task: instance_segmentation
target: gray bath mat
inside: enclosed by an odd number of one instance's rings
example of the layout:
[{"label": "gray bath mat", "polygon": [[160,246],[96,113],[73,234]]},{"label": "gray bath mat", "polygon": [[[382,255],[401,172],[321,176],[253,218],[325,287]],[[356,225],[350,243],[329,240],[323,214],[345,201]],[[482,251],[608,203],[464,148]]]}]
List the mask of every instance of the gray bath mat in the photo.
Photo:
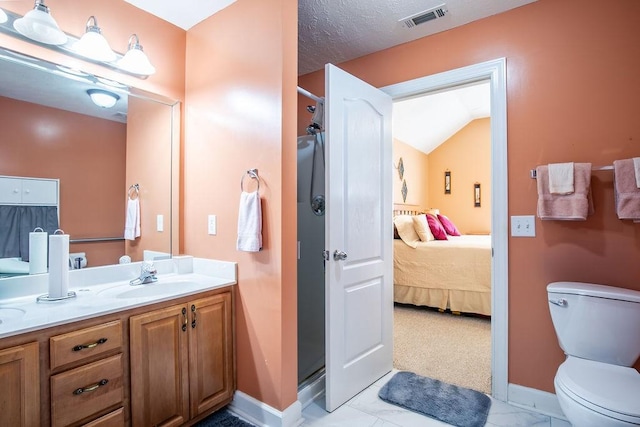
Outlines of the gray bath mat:
[{"label": "gray bath mat", "polygon": [[458,427],[481,427],[485,425],[491,404],[491,399],[486,395],[476,391],[442,382],[438,380],[420,376],[410,372],[398,372],[380,390],[379,397],[386,402],[405,408]]}]

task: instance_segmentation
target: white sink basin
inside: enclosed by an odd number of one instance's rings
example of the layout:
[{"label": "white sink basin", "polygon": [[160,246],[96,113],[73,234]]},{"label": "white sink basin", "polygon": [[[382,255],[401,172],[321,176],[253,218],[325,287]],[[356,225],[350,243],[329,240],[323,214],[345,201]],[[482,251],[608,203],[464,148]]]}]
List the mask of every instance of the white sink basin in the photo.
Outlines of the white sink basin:
[{"label": "white sink basin", "polygon": [[155,297],[174,294],[178,294],[200,289],[202,286],[195,282],[187,279],[177,280],[170,280],[164,281],[161,279],[156,282],[152,283],[132,286],[128,284],[121,285],[99,291],[96,296],[114,298],[118,299],[141,298]]},{"label": "white sink basin", "polygon": [[21,309],[11,308],[0,308],[0,324],[9,322],[20,319],[25,313],[25,311]]}]

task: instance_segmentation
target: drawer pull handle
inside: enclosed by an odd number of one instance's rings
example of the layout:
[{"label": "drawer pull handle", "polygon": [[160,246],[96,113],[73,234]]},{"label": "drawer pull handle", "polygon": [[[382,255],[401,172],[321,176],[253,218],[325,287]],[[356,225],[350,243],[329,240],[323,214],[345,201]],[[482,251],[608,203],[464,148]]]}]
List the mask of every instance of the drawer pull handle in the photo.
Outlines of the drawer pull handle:
[{"label": "drawer pull handle", "polygon": [[89,344],[78,345],[74,347],[73,348],[72,350],[76,352],[85,349],[93,348],[97,346],[106,342],[107,342],[107,338],[100,338],[100,339],[93,343]]},{"label": "drawer pull handle", "polygon": [[74,390],[73,393],[75,395],[80,395],[84,393],[93,391],[97,389],[102,386],[106,385],[109,381],[107,379],[103,379],[98,382],[98,383],[88,386]]},{"label": "drawer pull handle", "polygon": [[192,321],[191,325],[193,329],[194,328],[196,327],[197,318],[196,311],[196,307],[193,303],[191,307],[192,315]]},{"label": "drawer pull handle", "polygon": [[187,329],[188,320],[187,311],[185,307],[183,307],[182,310],[183,320],[182,331],[186,331]]}]

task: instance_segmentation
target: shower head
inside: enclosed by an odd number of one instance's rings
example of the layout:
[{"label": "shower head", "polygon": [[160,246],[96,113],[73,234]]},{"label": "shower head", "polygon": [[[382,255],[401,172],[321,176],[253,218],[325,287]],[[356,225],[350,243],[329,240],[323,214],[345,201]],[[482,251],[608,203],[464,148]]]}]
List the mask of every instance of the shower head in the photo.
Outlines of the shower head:
[{"label": "shower head", "polygon": [[308,105],[306,108],[309,113],[314,113],[316,109],[316,107],[311,105]]}]

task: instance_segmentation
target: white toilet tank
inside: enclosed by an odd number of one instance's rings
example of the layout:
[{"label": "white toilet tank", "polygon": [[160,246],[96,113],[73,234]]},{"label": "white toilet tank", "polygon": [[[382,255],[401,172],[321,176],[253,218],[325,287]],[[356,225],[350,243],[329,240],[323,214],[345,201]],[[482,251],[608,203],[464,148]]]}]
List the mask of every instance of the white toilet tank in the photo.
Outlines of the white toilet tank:
[{"label": "white toilet tank", "polygon": [[640,291],[626,289],[594,284],[575,282],[555,282],[547,286],[549,306],[553,323],[561,348],[568,355],[601,362],[629,367],[633,365],[640,355]]}]

